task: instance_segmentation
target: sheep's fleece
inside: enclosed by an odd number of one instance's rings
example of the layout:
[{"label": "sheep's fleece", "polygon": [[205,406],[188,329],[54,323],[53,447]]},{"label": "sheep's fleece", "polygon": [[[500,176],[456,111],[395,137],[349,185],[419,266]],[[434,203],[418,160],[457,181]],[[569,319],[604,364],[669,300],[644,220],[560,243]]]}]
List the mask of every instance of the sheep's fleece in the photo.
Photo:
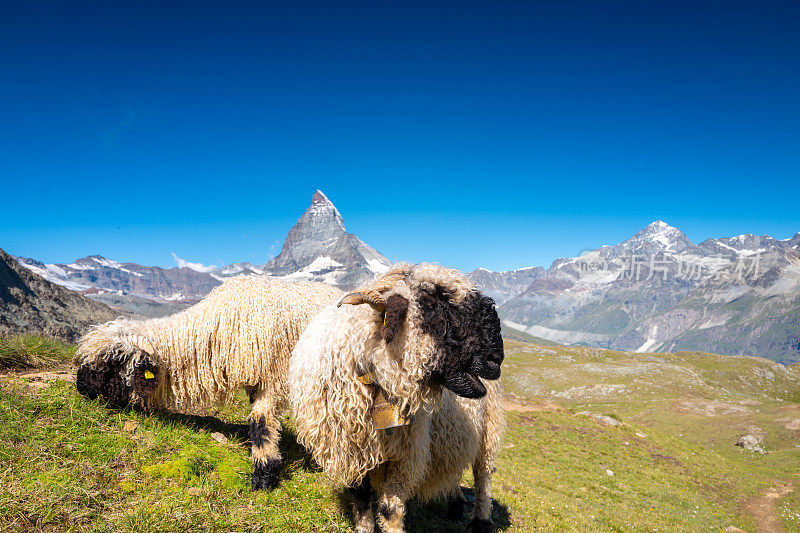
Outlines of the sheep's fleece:
[{"label": "sheep's fleece", "polygon": [[[309,325],[294,348],[289,371],[290,399],[300,442],[308,448],[330,478],[353,489],[356,530],[362,533],[373,531],[374,523],[370,501],[371,488],[378,491],[378,523],[385,532],[402,532],[405,501],[414,495],[425,500],[446,494],[461,505],[459,481],[465,467],[472,466],[475,477],[475,510],[471,526],[473,531],[490,531],[490,483],[496,455],[505,424],[498,380],[503,353],[499,319],[492,300],[482,295],[461,273],[440,266],[399,264],[370,287],[349,294],[336,306],[328,306]],[[387,431],[375,430],[370,413],[375,388],[357,379],[367,373],[404,414],[414,418],[412,424]]]},{"label": "sheep's fleece", "polygon": [[324,284],[307,282],[289,283],[264,277],[235,277],[216,288],[202,301],[190,308],[169,317],[144,320],[120,319],[93,327],[81,340],[76,354],[78,391],[91,398],[102,396],[114,407],[137,402],[149,407],[161,407],[190,412],[223,402],[238,389],[245,387],[251,398],[250,433],[254,466],[253,488],[262,488],[275,485],[280,467],[280,455],[277,446],[280,428],[276,415],[287,406],[287,373],[292,349],[307,324],[324,306],[341,298],[343,292]]}]

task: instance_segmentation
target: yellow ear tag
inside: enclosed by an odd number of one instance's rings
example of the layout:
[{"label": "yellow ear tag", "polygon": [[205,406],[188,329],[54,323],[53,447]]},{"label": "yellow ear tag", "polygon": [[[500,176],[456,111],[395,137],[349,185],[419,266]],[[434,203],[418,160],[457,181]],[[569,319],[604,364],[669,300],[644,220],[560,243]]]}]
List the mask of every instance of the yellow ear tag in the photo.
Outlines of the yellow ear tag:
[{"label": "yellow ear tag", "polygon": [[383,320],[383,324],[385,327],[386,323],[386,320],[387,316],[386,312],[384,312]]},{"label": "yellow ear tag", "polygon": [[153,373],[151,371],[147,370],[146,372],[145,370],[144,377],[147,379],[152,379],[155,377]]}]

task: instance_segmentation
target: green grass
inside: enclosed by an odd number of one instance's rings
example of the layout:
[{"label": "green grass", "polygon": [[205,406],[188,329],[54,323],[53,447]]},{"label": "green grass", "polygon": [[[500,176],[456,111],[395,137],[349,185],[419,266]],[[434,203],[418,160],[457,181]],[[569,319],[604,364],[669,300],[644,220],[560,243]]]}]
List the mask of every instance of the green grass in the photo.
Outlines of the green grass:
[{"label": "green grass", "polygon": [[[255,530],[260,531],[347,531],[348,521],[336,492],[329,489],[290,434],[283,440],[282,451],[288,462],[282,487],[270,493],[250,491],[251,468],[246,445],[247,427],[242,423],[230,423],[214,418],[161,413],[149,414],[137,409],[111,410],[98,401],[88,401],[76,394],[71,383],[58,382],[31,395],[24,384],[4,383],[0,398],[0,529],[54,528],[58,530],[115,531]],[[209,437],[213,431],[221,431],[230,441],[224,446]],[[246,402],[243,396],[238,403],[243,415]]]},{"label": "green grass", "polygon": [[[754,532],[756,523],[743,511],[742,502],[769,486],[778,478],[796,482],[800,452],[796,433],[775,421],[792,416],[798,407],[791,389],[800,367],[770,380],[752,372],[763,365],[757,360],[693,354],[647,356],[584,348],[546,347],[510,341],[503,378],[509,391],[521,399],[552,399],[571,408],[556,411],[508,412],[509,426],[494,476],[493,520],[501,531],[719,531],[733,525]],[[285,420],[281,449],[286,463],[280,487],[269,493],[251,491],[246,425],[247,401],[243,393],[214,416],[194,416],[134,409],[113,410],[77,395],[72,383],[57,380],[44,387],[13,374],[0,377],[0,530],[93,531],[218,531],[335,532],[352,530],[348,501],[341,491],[331,486],[295,440],[290,419]],[[410,502],[406,525],[409,532],[461,532],[464,525],[443,520],[446,504]],[[727,404],[759,401],[738,414],[743,421],[734,423],[733,415],[708,416],[676,410],[674,402],[712,398]],[[768,455],[753,455],[731,445],[741,424],[764,428]],[[788,531],[800,531],[800,498],[797,491],[779,502],[778,515]],[[624,395],[598,398],[579,395],[572,399],[557,394],[578,387],[589,390],[596,384],[624,385]],[[574,412],[580,409],[610,415],[624,423],[608,427]],[[221,432],[229,441],[222,445],[211,438],[211,432]],[[630,371],[645,362],[647,372]]]},{"label": "green grass", "polygon": [[18,369],[47,367],[69,362],[72,358],[75,351],[74,347],[59,340],[47,337],[32,335],[22,335],[4,336],[0,335],[0,369]]},{"label": "green grass", "polygon": [[739,515],[737,498],[762,486],[758,480],[748,479],[747,469],[704,448],[651,430],[643,438],[636,435],[642,430],[631,427],[604,427],[586,418],[564,411],[527,415],[511,413],[506,447],[501,457],[494,482],[504,496],[502,500],[514,510],[514,521],[545,531],[571,530],[588,531],[723,531],[727,526],[752,527],[752,521]]}]

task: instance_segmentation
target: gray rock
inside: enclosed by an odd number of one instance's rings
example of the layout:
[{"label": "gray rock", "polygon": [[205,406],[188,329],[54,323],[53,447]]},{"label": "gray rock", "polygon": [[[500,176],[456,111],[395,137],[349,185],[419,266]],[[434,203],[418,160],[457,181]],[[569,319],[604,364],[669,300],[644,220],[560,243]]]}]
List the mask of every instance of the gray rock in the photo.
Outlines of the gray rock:
[{"label": "gray rock", "polygon": [[603,425],[610,426],[620,426],[622,423],[618,420],[612,417],[591,412],[587,411],[583,411],[575,414],[575,416],[585,416],[593,419],[599,423]]},{"label": "gray rock", "polygon": [[765,451],[760,445],[763,439],[758,438],[757,436],[751,435],[744,435],[738,437],[735,443],[735,445],[756,453],[765,453]]},{"label": "gray rock", "polygon": [[220,444],[227,444],[228,440],[222,433],[218,432],[214,432],[210,434],[211,438]]}]

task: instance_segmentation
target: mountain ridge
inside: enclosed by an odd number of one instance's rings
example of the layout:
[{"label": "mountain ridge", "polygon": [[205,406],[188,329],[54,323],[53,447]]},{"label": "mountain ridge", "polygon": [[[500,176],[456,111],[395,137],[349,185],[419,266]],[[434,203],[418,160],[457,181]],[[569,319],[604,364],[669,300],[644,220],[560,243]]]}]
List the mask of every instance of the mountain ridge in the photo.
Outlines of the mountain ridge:
[{"label": "mountain ridge", "polygon": [[661,221],[655,221],[618,245],[601,247],[573,258],[559,258],[521,293],[509,296],[499,309],[506,326],[553,341],[568,344],[583,344],[629,351],[663,351],[698,350],[733,355],[757,355],[788,363],[800,360],[800,234],[785,240],[747,234],[730,238],[708,239],[696,246],[680,231]]},{"label": "mountain ridge", "polygon": [[25,333],[38,333],[73,341],[92,324],[117,318],[120,313],[103,304],[91,300],[75,292],[51,282],[20,265],[15,259],[0,248],[0,333],[6,334]]},{"label": "mountain ridge", "polygon": [[375,275],[388,271],[391,263],[387,258],[363,242],[355,235],[347,232],[341,215],[338,210],[322,191],[318,190],[313,195],[311,204],[288,233],[279,255],[269,261],[264,267],[265,272],[278,276],[285,276],[291,279],[306,279],[325,282],[344,288],[351,288],[369,280]]},{"label": "mountain ridge", "polygon": [[[800,361],[800,232],[782,241],[767,235],[744,234],[733,237],[709,238],[696,245],[682,231],[657,219],[618,244],[605,245],[576,257],[555,259],[548,268],[532,266],[498,273],[479,267],[467,275],[483,292],[496,300],[505,329],[565,344],[581,344],[632,351],[699,350],[726,354],[764,356],[784,362]],[[33,259],[17,258],[22,265],[54,282],[85,293],[90,298],[151,316],[189,306],[232,275],[267,275],[289,280],[315,280],[350,290],[390,268],[387,258],[346,230],[343,217],[324,193],[317,189],[309,205],[288,233],[279,255],[261,266],[245,262],[211,268],[176,258],[179,267],[168,269],[121,263],[95,254],[67,264],[46,265]]]},{"label": "mountain ridge", "polygon": [[88,298],[139,314],[143,313],[149,316],[161,316],[189,306],[203,298],[214,288],[230,277],[240,275],[268,275],[289,280],[309,280],[327,283],[346,289],[353,288],[388,270],[390,263],[388,259],[345,229],[344,221],[338,210],[322,191],[318,190],[313,195],[311,203],[288,233],[280,254],[264,265],[255,265],[249,262],[239,262],[224,266],[208,266],[186,261],[173,254],[178,266],[170,268],[115,261],[96,254],[77,259],[71,263],[47,264],[31,258],[17,257],[17,261],[25,268],[53,283],[84,294]]}]

